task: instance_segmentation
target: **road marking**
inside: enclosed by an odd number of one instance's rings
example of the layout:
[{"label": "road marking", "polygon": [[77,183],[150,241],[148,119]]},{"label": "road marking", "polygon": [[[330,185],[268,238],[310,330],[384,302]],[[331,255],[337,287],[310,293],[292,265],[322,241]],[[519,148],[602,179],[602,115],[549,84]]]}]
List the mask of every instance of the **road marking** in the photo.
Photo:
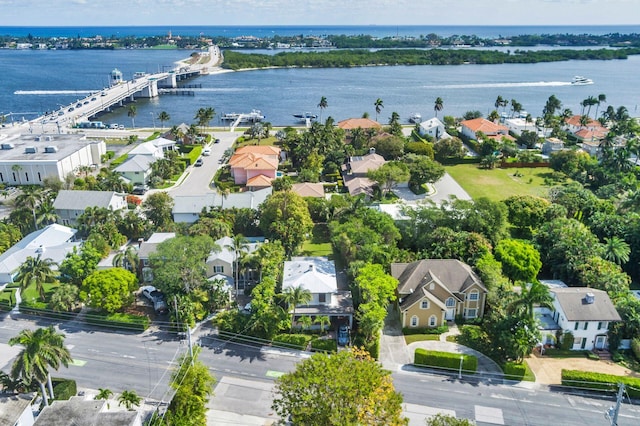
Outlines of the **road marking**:
[{"label": "road marking", "polygon": [[123,355],[124,359],[125,358],[135,359],[137,357],[128,355]]},{"label": "road marking", "polygon": [[278,371],[268,370],[266,374],[267,377],[276,378],[278,378],[282,376],[287,373]]},{"label": "road marking", "polygon": [[81,367],[85,365],[88,362],[83,360],[77,359],[72,359],[72,362],[71,360],[70,365],[78,366]]},{"label": "road marking", "polygon": [[481,422],[502,425],[506,424],[504,422],[502,410],[498,408],[488,407],[477,405],[475,405],[475,418],[477,422]]}]

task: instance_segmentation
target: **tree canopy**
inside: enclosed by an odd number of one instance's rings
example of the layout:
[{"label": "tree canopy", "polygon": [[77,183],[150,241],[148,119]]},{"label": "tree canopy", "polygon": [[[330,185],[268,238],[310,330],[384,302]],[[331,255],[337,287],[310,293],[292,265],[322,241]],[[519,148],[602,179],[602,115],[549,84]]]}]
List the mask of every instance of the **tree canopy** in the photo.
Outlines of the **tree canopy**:
[{"label": "tree canopy", "polygon": [[280,240],[286,252],[287,256],[291,256],[298,248],[307,237],[313,226],[306,201],[303,198],[291,191],[282,191],[273,194],[267,198],[260,208],[260,227],[267,238]]},{"label": "tree canopy", "polygon": [[136,288],[137,280],[136,276],[132,273],[122,268],[112,268],[108,269],[95,271],[84,280],[81,288],[80,297],[87,302],[89,306],[103,310],[110,313],[117,312],[132,302],[133,298],[133,292]]}]

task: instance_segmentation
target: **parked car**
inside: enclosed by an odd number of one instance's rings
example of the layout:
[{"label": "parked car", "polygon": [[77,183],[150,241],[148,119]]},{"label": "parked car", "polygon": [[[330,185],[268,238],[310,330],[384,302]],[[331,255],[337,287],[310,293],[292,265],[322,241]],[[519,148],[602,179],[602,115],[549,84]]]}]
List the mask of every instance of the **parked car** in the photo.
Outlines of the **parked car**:
[{"label": "parked car", "polygon": [[211,153],[211,149],[209,148],[204,148],[202,152],[202,155],[205,156],[209,156]]},{"label": "parked car", "polygon": [[143,195],[148,191],[148,187],[145,185],[139,185],[134,187],[132,191],[132,194],[137,195]]},{"label": "parked car", "polygon": [[168,308],[166,302],[165,302],[163,293],[158,290],[153,286],[144,286],[141,290],[142,295],[152,302],[155,312],[159,314],[164,314],[168,312]]},{"label": "parked car", "polygon": [[214,143],[218,144],[219,142],[220,144],[220,139],[218,138],[216,138]]},{"label": "parked car", "polygon": [[344,346],[348,345],[350,341],[349,330],[348,326],[344,325],[341,325],[338,330],[337,341],[338,345],[343,346]]},{"label": "parked car", "polygon": [[203,161],[202,158],[198,158],[194,164],[195,167],[200,167],[203,165]]}]

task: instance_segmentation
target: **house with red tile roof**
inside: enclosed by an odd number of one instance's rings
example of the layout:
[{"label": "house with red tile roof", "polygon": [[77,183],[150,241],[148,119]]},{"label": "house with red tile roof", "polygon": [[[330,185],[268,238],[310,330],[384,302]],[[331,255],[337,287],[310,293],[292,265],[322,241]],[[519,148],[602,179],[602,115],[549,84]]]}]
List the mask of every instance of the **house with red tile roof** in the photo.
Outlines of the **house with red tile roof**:
[{"label": "house with red tile roof", "polygon": [[271,186],[271,180],[275,179],[279,163],[280,153],[280,149],[272,146],[245,146],[236,150],[234,154],[229,161],[231,174],[236,184],[245,184],[254,188],[262,188]]},{"label": "house with red tile roof", "polygon": [[469,139],[476,139],[479,131],[488,137],[495,138],[509,137],[509,131],[508,127],[493,122],[482,118],[475,118],[477,119],[466,120],[461,122],[461,133]]},{"label": "house with red tile roof", "polygon": [[297,194],[303,197],[324,198],[325,194],[324,189],[324,185],[321,183],[313,183],[306,182],[302,183],[296,183],[292,185],[292,191]]},{"label": "house with red tile roof", "polygon": [[353,130],[358,128],[365,129],[375,129],[377,130],[382,128],[382,125],[376,121],[372,120],[368,118],[350,118],[345,120],[338,122],[338,127],[344,130],[348,131]]},{"label": "house with red tile roof", "polygon": [[574,115],[564,120],[565,124],[564,129],[569,132],[574,134],[578,131],[582,129],[587,129],[593,131],[602,130],[606,133],[607,129],[603,127],[599,121],[589,118],[588,122],[585,125],[581,124],[582,115]]}]

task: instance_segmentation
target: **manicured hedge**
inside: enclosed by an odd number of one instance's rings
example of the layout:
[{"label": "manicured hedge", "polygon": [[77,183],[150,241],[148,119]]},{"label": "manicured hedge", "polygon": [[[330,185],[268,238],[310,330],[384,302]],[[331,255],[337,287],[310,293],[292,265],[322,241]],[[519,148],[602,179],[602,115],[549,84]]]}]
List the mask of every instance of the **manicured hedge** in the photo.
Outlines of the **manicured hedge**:
[{"label": "manicured hedge", "polygon": [[149,318],[145,316],[134,315],[121,313],[117,313],[111,314],[93,312],[85,316],[85,321],[89,324],[104,327],[110,327],[118,329],[124,329],[134,331],[145,331],[149,326]]},{"label": "manicured hedge", "polygon": [[287,348],[289,349],[304,350],[306,349],[308,343],[312,338],[311,336],[302,334],[277,334],[273,339],[272,343],[276,346]]},{"label": "manicured hedge", "polygon": [[73,396],[77,395],[77,388],[76,381],[68,379],[60,379],[52,378],[52,382],[54,391],[55,400],[69,400]]},{"label": "manicured hedge", "polygon": [[456,353],[433,351],[422,349],[415,349],[414,364],[417,366],[422,366],[447,369],[454,370],[458,370],[460,366],[460,356],[463,357],[462,369],[466,372],[476,372],[478,363],[476,356]]},{"label": "manicured hedge", "polygon": [[444,333],[448,331],[448,325],[443,325],[443,326],[432,328],[415,328],[403,327],[402,331],[404,335],[427,334],[440,334]]},{"label": "manicured hedge", "polygon": [[607,391],[616,392],[618,389],[618,384],[622,383],[626,385],[626,391],[631,398],[640,398],[640,378],[637,378],[599,373],[574,370],[567,370],[563,369],[561,374],[562,380],[562,385],[578,388],[584,388],[602,391]]},{"label": "manicured hedge", "polygon": [[110,164],[110,168],[113,169],[114,169],[125,162],[128,158],[128,154],[124,154],[119,157],[111,162]]},{"label": "manicured hedge", "polygon": [[521,362],[523,363],[508,362],[502,366],[505,377],[505,379],[509,380],[520,381],[535,381],[535,377],[533,373],[526,362],[526,361]]},{"label": "manicured hedge", "polygon": [[336,340],[332,339],[316,339],[311,341],[311,347],[313,351],[326,352],[337,352],[337,344]]}]

